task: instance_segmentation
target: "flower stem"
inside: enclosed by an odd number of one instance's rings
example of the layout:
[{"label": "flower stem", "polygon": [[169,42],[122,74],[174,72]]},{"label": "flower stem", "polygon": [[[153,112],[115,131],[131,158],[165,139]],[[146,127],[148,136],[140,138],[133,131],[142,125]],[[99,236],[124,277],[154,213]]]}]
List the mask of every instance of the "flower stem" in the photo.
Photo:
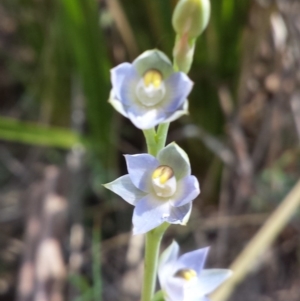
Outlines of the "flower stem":
[{"label": "flower stem", "polygon": [[156,156],[158,149],[156,139],[156,132],[154,128],[150,128],[152,129],[144,130],[143,131],[146,141],[148,152],[150,154],[154,156]]},{"label": "flower stem", "polygon": [[170,123],[163,123],[159,125],[158,128],[156,136],[157,146],[158,151],[162,149],[165,146],[168,132],[169,126]]},{"label": "flower stem", "polygon": [[[160,245],[163,235],[167,228],[168,228],[169,224],[165,222],[158,227],[150,231],[146,235],[145,253],[144,266],[144,274],[143,287],[142,292],[141,301],[151,301],[154,295],[157,273],[158,260]],[[169,123],[161,124],[158,126],[157,134],[154,128],[147,130],[143,130],[146,141],[148,153],[154,156],[165,146],[167,134],[168,133]]]},{"label": "flower stem", "polygon": [[154,128],[149,129],[143,131],[146,141],[148,152],[150,154],[154,156],[156,156],[159,151],[165,146],[166,142],[167,135],[169,127],[169,123],[163,123],[158,126],[157,134]]},{"label": "flower stem", "polygon": [[144,270],[144,278],[142,294],[141,301],[151,301],[154,295],[156,280],[159,253],[160,245],[163,235],[169,225],[168,223],[164,223],[156,228],[150,231],[146,235],[145,255]]}]

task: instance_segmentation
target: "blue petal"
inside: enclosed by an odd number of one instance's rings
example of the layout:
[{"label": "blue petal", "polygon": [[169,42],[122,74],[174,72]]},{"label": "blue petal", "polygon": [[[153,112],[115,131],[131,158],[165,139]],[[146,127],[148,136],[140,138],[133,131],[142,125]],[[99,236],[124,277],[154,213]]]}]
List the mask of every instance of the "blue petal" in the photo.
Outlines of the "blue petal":
[{"label": "blue petal", "polygon": [[210,294],[212,292],[218,287],[227,279],[232,275],[232,271],[225,269],[208,269],[202,271],[199,277],[199,281],[198,285],[199,289],[203,294],[204,295]]},{"label": "blue petal", "polygon": [[138,99],[136,95],[136,88],[140,79],[140,77],[134,67],[131,64],[131,68],[127,69],[126,77],[125,77],[123,81],[117,84],[119,94],[118,97],[119,97],[121,102],[130,109],[132,107],[137,106],[141,106],[141,104]]},{"label": "blue petal", "polygon": [[179,257],[177,264],[177,269],[181,269],[186,268],[195,270],[198,275],[200,275],[204,265],[209,249],[209,246],[201,249],[186,253]]},{"label": "blue petal", "polygon": [[120,100],[118,100],[114,94],[113,90],[111,90],[109,101],[116,111],[117,111],[121,114],[126,117],[128,117],[127,112],[126,114],[126,109],[123,104],[122,104]]},{"label": "blue petal", "polygon": [[132,69],[134,69],[134,67],[129,63],[123,63],[110,70],[112,71],[111,72],[111,80],[113,88],[114,94],[115,95],[117,99],[121,100],[120,91],[121,88],[126,78],[126,82],[129,74],[130,75],[132,73]]},{"label": "blue petal", "polygon": [[186,225],[187,221],[188,221],[189,215],[191,212],[192,205],[193,204],[189,203],[185,205],[180,207],[175,207],[171,206],[171,211],[169,219],[168,217],[168,222],[174,224],[179,224]]},{"label": "blue petal", "polygon": [[165,121],[166,117],[166,115],[161,108],[157,107],[150,108],[144,107],[140,105],[136,105],[127,109],[127,111],[128,117],[135,126],[140,129],[144,130],[152,128]]},{"label": "blue petal", "polygon": [[184,281],[181,279],[173,277],[169,278],[165,285],[162,289],[165,291],[166,295],[166,301],[186,301],[184,298]]},{"label": "blue petal", "polygon": [[158,273],[160,284],[163,287],[168,279],[168,278],[173,276],[173,269],[174,271],[173,263],[177,260],[179,253],[179,246],[177,242],[173,241],[171,245],[161,254],[159,261],[158,269]]},{"label": "blue petal", "polygon": [[133,235],[145,233],[155,228],[164,222],[165,222],[170,213],[170,206],[168,202],[161,202],[160,200],[156,200],[152,194],[147,195],[138,202],[137,203],[133,213],[133,220],[132,218],[134,228],[133,229]]},{"label": "blue petal", "polygon": [[166,119],[162,122],[165,123],[169,123],[179,118],[184,115],[187,115],[188,113],[188,100],[185,100],[184,104],[182,105],[182,109],[181,107],[176,110],[177,111],[166,113]]},{"label": "blue petal", "polygon": [[181,72],[179,72],[172,74],[165,82],[166,91],[166,95],[163,101],[162,106],[165,112],[173,112],[177,110],[182,107],[193,86],[193,82],[189,79],[187,75]]},{"label": "blue petal", "polygon": [[172,205],[176,207],[182,206],[193,201],[199,194],[200,190],[198,181],[195,176],[187,176],[177,182],[177,186],[176,193],[172,196],[170,200]]},{"label": "blue petal", "polygon": [[177,260],[179,253],[179,246],[177,242],[175,241],[173,241],[167,249],[161,254],[160,258],[159,265],[162,266],[166,264],[170,263]]},{"label": "blue petal", "polygon": [[153,171],[160,165],[158,160],[154,157],[148,154],[139,154],[135,155],[125,155],[126,162],[129,175],[132,182],[137,188],[148,193],[152,186],[151,178]]},{"label": "blue petal", "polygon": [[133,205],[139,200],[145,196],[145,193],[135,187],[132,182],[129,176],[130,175],[125,175],[121,177],[112,182],[103,185],[103,186],[112,191],[121,197],[130,204]]}]

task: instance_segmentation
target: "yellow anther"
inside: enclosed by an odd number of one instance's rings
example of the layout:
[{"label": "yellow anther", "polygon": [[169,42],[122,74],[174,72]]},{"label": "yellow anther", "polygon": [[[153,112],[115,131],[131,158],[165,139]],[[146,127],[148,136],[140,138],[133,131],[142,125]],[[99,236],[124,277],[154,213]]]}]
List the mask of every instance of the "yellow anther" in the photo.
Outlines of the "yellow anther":
[{"label": "yellow anther", "polygon": [[183,278],[184,279],[188,281],[197,277],[197,274],[195,270],[189,269],[182,269],[178,271],[177,271],[175,275],[175,277]]},{"label": "yellow anther", "polygon": [[160,177],[162,172],[162,166],[161,166],[156,169],[155,170],[152,175],[152,179],[155,179]]},{"label": "yellow anther", "polygon": [[164,184],[170,179],[174,176],[174,173],[171,167],[164,165],[162,165],[155,169],[155,170],[152,175],[152,179],[155,179],[159,178],[159,180],[160,184]]},{"label": "yellow anther", "polygon": [[144,74],[144,78],[143,76],[145,86],[147,87],[152,84],[155,88],[159,88],[162,82],[162,74],[158,71],[154,69],[150,69]]}]

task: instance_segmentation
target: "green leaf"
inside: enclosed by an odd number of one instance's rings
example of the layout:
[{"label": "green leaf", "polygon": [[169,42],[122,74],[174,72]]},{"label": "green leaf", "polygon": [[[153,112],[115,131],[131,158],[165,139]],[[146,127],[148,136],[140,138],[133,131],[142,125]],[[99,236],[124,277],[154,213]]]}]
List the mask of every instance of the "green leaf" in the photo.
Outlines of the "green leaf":
[{"label": "green leaf", "polygon": [[10,118],[0,117],[0,139],[15,142],[37,145],[55,147],[66,149],[70,148],[76,144],[83,144],[83,138],[76,133],[70,130],[56,127],[49,127],[39,124],[21,121]]}]

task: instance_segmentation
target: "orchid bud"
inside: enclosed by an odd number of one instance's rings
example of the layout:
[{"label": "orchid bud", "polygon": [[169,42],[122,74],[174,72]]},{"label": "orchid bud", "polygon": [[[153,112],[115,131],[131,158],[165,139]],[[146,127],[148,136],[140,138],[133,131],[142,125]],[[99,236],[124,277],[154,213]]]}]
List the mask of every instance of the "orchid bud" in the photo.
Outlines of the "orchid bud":
[{"label": "orchid bud", "polygon": [[189,41],[188,40],[187,36],[186,34],[181,36],[177,36],[176,39],[175,45],[173,49],[174,65],[176,69],[177,70],[186,73],[188,73],[191,67],[193,60],[194,53],[195,47],[195,40]]},{"label": "orchid bud", "polygon": [[187,34],[189,40],[192,39],[196,39],[204,30],[207,26],[209,20],[210,14],[210,4],[209,0],[180,0],[176,6],[173,15],[172,21],[173,27],[177,35],[181,36]]}]

